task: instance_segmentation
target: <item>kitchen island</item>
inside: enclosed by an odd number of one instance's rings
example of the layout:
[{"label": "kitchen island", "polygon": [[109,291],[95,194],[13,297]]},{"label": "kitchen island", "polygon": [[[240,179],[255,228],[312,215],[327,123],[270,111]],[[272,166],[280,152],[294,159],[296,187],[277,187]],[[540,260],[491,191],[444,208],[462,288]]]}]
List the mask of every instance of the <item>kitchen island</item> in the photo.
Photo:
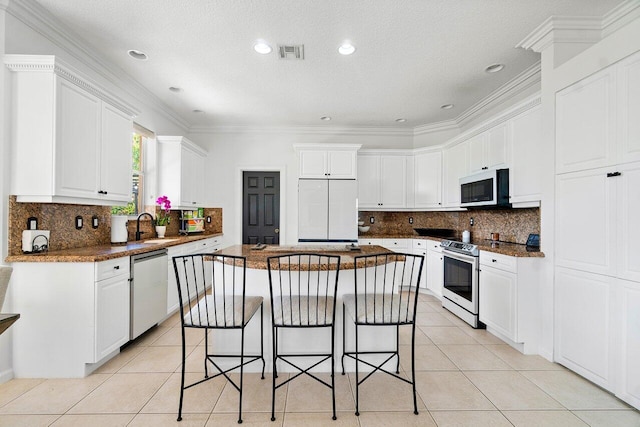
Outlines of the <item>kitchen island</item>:
[{"label": "kitchen island", "polygon": [[[393,253],[393,251],[374,245],[362,247],[357,251],[348,250],[346,245],[335,245],[267,246],[261,250],[253,250],[251,245],[238,245],[219,250],[217,254],[243,256],[247,257],[246,285],[246,296],[262,296],[264,300],[263,322],[264,326],[264,351],[267,371],[271,371],[272,338],[269,281],[266,261],[268,257],[297,252],[309,252],[336,255],[340,255],[340,268],[337,293],[335,325],[335,368],[338,373],[341,368],[340,361],[343,349],[342,330],[342,298],[345,294],[354,293],[355,287],[354,256],[383,253]],[[330,348],[330,330],[294,329],[279,331],[281,352],[294,353],[310,353],[326,351]],[[391,349],[395,347],[395,326],[390,327],[377,327],[374,334],[366,330],[361,331],[359,340],[360,350],[372,350]],[[239,334],[228,331],[220,330],[214,332],[213,346],[217,346],[216,351],[235,353],[239,347]],[[260,336],[259,321],[254,318],[246,330],[246,352],[250,354],[259,351]],[[355,341],[353,322],[347,321],[346,334],[346,342],[349,350],[353,350]],[[330,361],[325,361],[313,370],[317,372],[330,372]],[[345,358],[345,367],[347,371],[355,371],[355,361]],[[278,370],[282,372],[296,372],[292,367],[278,363]],[[258,372],[261,368],[261,364],[249,364],[244,370]],[[233,365],[231,361],[220,360],[220,365],[226,368]],[[367,370],[362,365],[361,370]]]}]

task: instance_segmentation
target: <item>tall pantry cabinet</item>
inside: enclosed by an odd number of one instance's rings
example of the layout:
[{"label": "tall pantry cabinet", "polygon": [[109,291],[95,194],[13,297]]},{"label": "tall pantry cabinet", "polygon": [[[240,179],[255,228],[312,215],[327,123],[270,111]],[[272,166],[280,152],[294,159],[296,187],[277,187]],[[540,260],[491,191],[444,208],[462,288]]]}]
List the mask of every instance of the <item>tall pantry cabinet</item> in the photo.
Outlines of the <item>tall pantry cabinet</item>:
[{"label": "tall pantry cabinet", "polygon": [[635,221],[640,209],[640,75],[640,52],[629,57],[556,93],[556,251],[555,266],[556,360],[635,406],[640,408],[640,303],[640,230]]}]

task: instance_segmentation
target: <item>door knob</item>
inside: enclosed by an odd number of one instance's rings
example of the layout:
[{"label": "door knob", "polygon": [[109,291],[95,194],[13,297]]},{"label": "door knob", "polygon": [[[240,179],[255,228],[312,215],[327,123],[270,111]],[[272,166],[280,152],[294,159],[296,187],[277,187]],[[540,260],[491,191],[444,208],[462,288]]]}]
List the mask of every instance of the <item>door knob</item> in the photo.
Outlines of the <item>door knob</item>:
[{"label": "door knob", "polygon": [[273,231],[277,234],[278,234],[280,230],[278,229],[280,228],[277,228]]}]

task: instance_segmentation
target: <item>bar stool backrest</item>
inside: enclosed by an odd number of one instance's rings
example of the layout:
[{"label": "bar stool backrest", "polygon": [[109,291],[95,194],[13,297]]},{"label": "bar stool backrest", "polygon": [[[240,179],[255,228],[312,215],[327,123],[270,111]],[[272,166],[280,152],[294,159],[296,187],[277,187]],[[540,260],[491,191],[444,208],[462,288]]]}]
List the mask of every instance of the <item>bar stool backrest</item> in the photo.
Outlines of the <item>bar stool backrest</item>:
[{"label": "bar stool backrest", "polygon": [[296,253],[270,257],[267,259],[272,307],[272,320],[274,325],[297,326],[301,327],[331,325],[335,320],[335,304],[340,266],[340,256],[314,253]]},{"label": "bar stool backrest", "polygon": [[186,326],[222,328],[231,328],[242,327],[245,316],[246,264],[246,258],[241,256],[208,254],[194,254],[174,257],[173,261],[178,291],[182,322]]},{"label": "bar stool backrest", "polygon": [[363,255],[354,257],[355,265],[355,305],[357,311],[356,320],[358,324],[410,324],[415,322],[416,307],[418,299],[418,288],[423,268],[424,256],[401,253],[385,253],[381,254]]}]

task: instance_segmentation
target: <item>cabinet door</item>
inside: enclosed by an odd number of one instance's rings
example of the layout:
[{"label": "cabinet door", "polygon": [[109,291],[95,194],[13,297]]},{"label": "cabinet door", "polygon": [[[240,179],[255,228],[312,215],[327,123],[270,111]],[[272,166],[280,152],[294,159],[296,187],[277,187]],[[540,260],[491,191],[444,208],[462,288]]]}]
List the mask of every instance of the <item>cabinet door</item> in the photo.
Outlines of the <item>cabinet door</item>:
[{"label": "cabinet door", "polygon": [[94,198],[98,197],[99,184],[100,132],[101,103],[99,99],[78,87],[64,80],[60,79],[57,89],[57,113],[55,177],[55,194],[62,196],[88,198]]},{"label": "cabinet door", "polygon": [[445,207],[460,207],[460,185],[459,180],[468,174],[468,142],[464,142],[455,146],[445,149],[443,156],[443,198]]},{"label": "cabinet door", "polygon": [[128,275],[120,275],[115,277],[95,282],[96,289],[95,296],[96,317],[95,320],[95,361],[97,362],[124,344],[129,341],[130,309],[130,289]]},{"label": "cabinet door", "polygon": [[620,361],[617,376],[620,382],[616,391],[616,395],[630,404],[636,407],[640,407],[640,362],[640,322],[640,283],[620,280],[618,281],[619,287],[619,302],[616,310],[620,315],[622,320],[620,331],[621,340],[620,345]]},{"label": "cabinet door", "polygon": [[507,123],[502,123],[488,130],[485,142],[485,167],[489,169],[498,169],[508,167],[509,151],[509,127]]},{"label": "cabinet door", "polygon": [[485,169],[486,165],[485,142],[487,135],[486,133],[482,133],[471,138],[467,140],[469,156],[469,173],[471,174],[479,172]]},{"label": "cabinet door", "polygon": [[480,268],[480,277],[479,279],[482,284],[479,288],[479,312],[480,320],[488,326],[493,328],[497,331],[513,341],[518,343],[517,330],[517,278],[516,274],[507,272],[486,266],[482,265]]},{"label": "cabinet door", "polygon": [[607,177],[608,168],[590,170],[556,176],[556,265],[612,276],[616,275],[616,223],[615,206],[617,177]]},{"label": "cabinet door", "polygon": [[427,269],[427,281],[426,283],[427,289],[437,296],[442,300],[443,278],[444,268],[443,261],[443,257],[441,252],[434,250],[427,250],[427,257],[426,261]]},{"label": "cabinet door", "polygon": [[420,282],[419,284],[419,288],[423,290],[426,290],[427,286],[426,287],[427,281],[427,270],[428,272],[427,265],[428,261],[427,258],[427,250],[425,249],[415,249],[415,248],[412,250],[408,252],[415,254],[416,255],[422,255],[424,258],[423,268],[421,274]]},{"label": "cabinet door", "polygon": [[334,179],[357,179],[357,155],[355,150],[351,151],[327,151],[327,169],[328,177]]},{"label": "cabinet door", "polygon": [[415,155],[415,208],[437,208],[442,206],[442,156],[441,152],[426,153]]},{"label": "cabinet door", "polygon": [[616,159],[615,150],[615,74],[612,68],[608,68],[572,85],[556,94],[556,173],[562,173],[613,165]]},{"label": "cabinet door", "polygon": [[358,176],[358,200],[359,208],[380,208],[380,156],[358,156],[358,168],[357,172]]},{"label": "cabinet door", "polygon": [[205,158],[198,154],[194,152],[192,167],[193,165],[192,178],[192,204],[201,207],[205,205]]},{"label": "cabinet door", "polygon": [[619,64],[618,79],[618,106],[617,110],[618,120],[618,128],[619,150],[618,161],[623,163],[636,161],[640,161],[640,120],[637,119],[640,117],[640,53],[636,53]]},{"label": "cabinet door", "polygon": [[640,282],[640,228],[637,223],[640,206],[640,162],[619,165],[618,170],[622,175],[610,178],[611,181],[617,181],[617,198],[616,207],[618,211],[618,236],[616,257],[618,261],[617,276],[623,279]]},{"label": "cabinet door", "polygon": [[104,192],[99,195],[110,200],[126,202],[131,201],[132,181],[132,122],[129,117],[110,105],[103,103],[102,108],[101,144],[100,183],[100,190]]},{"label": "cabinet door", "polygon": [[180,206],[194,206],[195,204],[194,196],[195,188],[195,171],[197,167],[197,154],[185,147],[181,147],[181,159],[180,182]]},{"label": "cabinet door", "polygon": [[541,201],[541,174],[542,152],[541,148],[542,140],[542,116],[540,107],[535,108],[517,116],[511,120],[511,134],[510,177],[510,187],[511,203]]},{"label": "cabinet door", "polygon": [[299,178],[327,178],[327,151],[321,150],[301,150],[299,153]]},{"label": "cabinet door", "polygon": [[615,342],[613,331],[614,295],[615,278],[558,267],[556,271],[555,286],[555,333],[554,358],[560,363],[611,392],[613,386],[614,366],[613,350]]},{"label": "cabinet door", "polygon": [[406,179],[407,169],[407,160],[406,156],[381,156],[380,161],[380,199],[381,207],[386,209],[393,208],[405,208],[407,204],[407,183]]}]

